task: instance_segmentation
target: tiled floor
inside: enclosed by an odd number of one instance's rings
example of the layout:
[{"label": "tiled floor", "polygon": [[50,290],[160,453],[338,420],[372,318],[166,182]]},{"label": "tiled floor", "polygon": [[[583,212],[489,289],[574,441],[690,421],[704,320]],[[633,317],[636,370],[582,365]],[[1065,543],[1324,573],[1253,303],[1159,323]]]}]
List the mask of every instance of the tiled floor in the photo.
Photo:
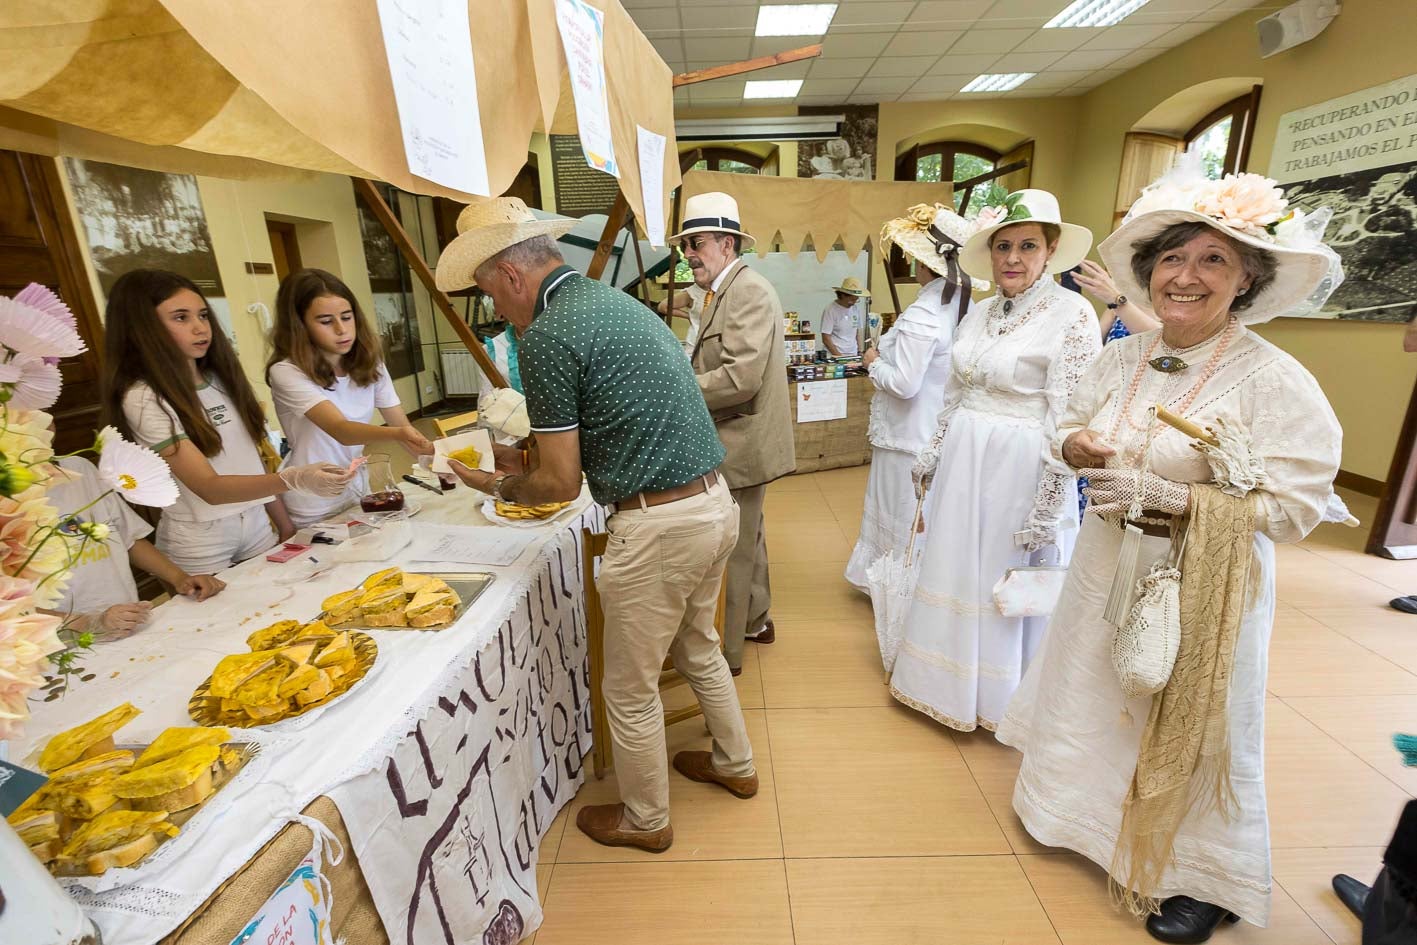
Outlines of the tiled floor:
[{"label": "tiled floor", "polygon": [[[1101,871],[1073,854],[1040,846],[1026,835],[1010,807],[1017,755],[984,732],[958,735],[891,701],[884,686],[868,600],[847,586],[841,575],[856,535],[867,470],[860,468],[792,477],[771,486],[767,506],[778,643],[749,649],[739,687],[762,778],[760,794],[750,802],[670,773],[676,844],[662,857],[596,846],[568,824],[578,806],[615,799],[614,777],[588,783],[545,840],[538,874],[547,916],[536,945],[678,945],[682,943],[837,945],[1115,945],[1152,942],[1138,923],[1111,908]],[[1304,545],[1279,549],[1279,601],[1269,680],[1267,766],[1275,887],[1271,928],[1228,927],[1215,934],[1218,945],[1359,943],[1359,928],[1329,891],[1329,876],[1340,870],[1371,880],[1402,803],[1417,791],[1417,769],[1404,769],[1388,740],[1393,730],[1417,731],[1417,618],[1387,610],[1388,598],[1417,591],[1417,565],[1363,556],[1364,531],[1323,525]],[[669,730],[669,751],[708,744],[702,720],[693,718]],[[1360,519],[1373,514],[1372,500],[1347,496]]]}]

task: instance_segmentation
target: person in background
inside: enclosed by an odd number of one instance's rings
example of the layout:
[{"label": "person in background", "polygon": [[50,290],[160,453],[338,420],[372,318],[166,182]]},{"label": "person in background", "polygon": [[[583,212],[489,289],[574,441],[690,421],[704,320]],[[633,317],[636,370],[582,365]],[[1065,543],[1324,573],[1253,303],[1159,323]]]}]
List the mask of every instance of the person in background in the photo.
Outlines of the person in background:
[{"label": "person in background", "polygon": [[826,306],[821,316],[820,337],[825,348],[831,357],[856,357],[860,350],[860,332],[866,321],[866,307],[870,294],[856,277],[847,277],[840,285],[834,288],[836,295],[834,300]]},{"label": "person in background", "polygon": [[537,466],[523,471],[520,450],[497,446],[497,474],[451,465],[467,485],[504,500],[528,504],[572,500],[580,494],[583,471],[595,501],[612,507],[607,521],[608,541],[597,578],[605,617],[603,689],[622,803],[585,806],[577,813],[577,828],[598,843],[662,853],[672,844],[663,708],[658,686],[666,654],[694,690],[713,740],[711,750],[677,752],[673,767],[690,780],[718,784],[742,799],[757,794],[758,779],[738,697],[713,626],[721,577],[737,538],[738,514],[718,467],[725,455],[678,339],[648,308],[611,286],[584,277],[565,264],[554,239],[575,221],[538,221],[517,197],[472,202],[458,218],[459,235],[444,251],[437,264],[437,286],[447,292],[475,284],[494,297],[499,312],[524,331],[521,354],[528,413],[537,442]]},{"label": "person in background", "polygon": [[147,624],[153,605],[140,599],[131,565],[159,578],[171,591],[201,602],[221,592],[226,584],[211,574],[188,575],[146,539],[153,528],[116,494],[105,495],[95,467],[86,457],[69,456],[56,462],[70,477],[52,484],[47,497],[59,514],[59,530],[76,550],[82,545],[61,598],[49,612],[69,618],[74,629],[93,632],[102,641],[112,641],[129,636]]},{"label": "person in background", "polygon": [[262,553],[296,533],[280,495],[293,491],[324,497],[340,496],[353,475],[346,469],[322,462],[267,473],[258,445],[265,437],[264,414],[224,332],[216,327],[205,298],[187,277],[161,270],[139,269],[123,274],[110,289],[105,318],[105,370],[102,399],[106,421],[126,437],[155,451],[169,463],[179,488],[178,502],[163,511],[157,534],[157,548],[189,575],[213,573]]},{"label": "person in background", "polygon": [[771,283],[743,263],[741,256],[745,240],[750,247],[754,238],[741,231],[736,201],[727,194],[712,192],[688,198],[682,232],[671,237],[681,248],[698,287],[706,292],[705,310],[691,358],[699,386],[728,455],[722,467],[741,513],[738,540],[728,567],[724,648],[733,674],[740,674],[745,639],[765,645],[775,641],[775,626],[770,615],[771,594],[763,509],[767,484],[794,471],[796,463],[791,411],[788,400],[783,309]]},{"label": "person in background", "polygon": [[950,374],[935,432],[912,469],[920,496],[932,490],[925,551],[889,688],[895,699],[956,730],[995,729],[1047,626],[1047,616],[1003,616],[996,607],[992,590],[1011,568],[1066,565],[1077,523],[1077,494],[1073,471],[1044,452],[1074,388],[1101,348],[1094,312],[1080,295],[1058,285],[1053,276],[1078,264],[1093,242],[1088,229],[1062,221],[1056,197],[1045,191],[1026,189],[1009,195],[1005,206],[980,211],[980,227],[960,251],[960,265],[971,277],[993,281],[999,292],[978,305],[955,332]]},{"label": "person in background", "polygon": [[[432,445],[408,420],[381,355],[379,342],[349,287],[333,274],[320,269],[301,269],[282,280],[277,295],[271,354],[266,371],[278,419],[291,447],[282,468],[324,463],[348,469],[368,444],[391,442],[403,447],[413,458],[434,453]],[[358,474],[335,496],[289,495],[283,500],[293,523],[299,527],[313,524],[358,501],[365,488],[366,476]],[[368,423],[377,408],[386,425]]]},{"label": "person in background", "polygon": [[1086,294],[1106,307],[1100,318],[1100,328],[1104,344],[1137,333],[1154,330],[1161,327],[1161,322],[1149,311],[1120,292],[1107,270],[1098,263],[1084,259],[1073,274],[1073,279]]},{"label": "person in background", "polygon": [[[957,254],[972,230],[971,224],[948,208],[919,204],[885,225],[883,241],[896,245],[916,263],[916,280],[922,289],[881,340],[879,349],[868,349],[862,358],[875,392],[871,402],[868,432],[872,455],[858,540],[845,570],[846,580],[864,592],[868,592],[866,571],[874,561],[892,550],[903,552],[911,537],[917,503],[910,469],[934,432],[950,370],[952,341],[957,325],[969,308],[971,282],[958,268]],[[915,554],[921,554],[923,535],[916,540]]]}]

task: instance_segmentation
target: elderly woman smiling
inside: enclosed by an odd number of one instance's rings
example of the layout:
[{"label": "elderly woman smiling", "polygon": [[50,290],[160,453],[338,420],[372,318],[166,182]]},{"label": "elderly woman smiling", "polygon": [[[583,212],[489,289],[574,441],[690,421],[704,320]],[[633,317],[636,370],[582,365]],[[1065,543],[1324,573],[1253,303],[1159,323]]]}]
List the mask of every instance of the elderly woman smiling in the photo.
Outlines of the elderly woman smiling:
[{"label": "elderly woman smiling", "polygon": [[[1162,328],[1111,343],[1081,381],[1052,441],[1053,455],[1088,474],[1090,506],[1046,640],[1008,708],[998,738],[1024,752],[1013,805],[1034,839],[1081,853],[1110,871],[1115,891],[1161,942],[1203,942],[1225,920],[1266,924],[1270,908],[1270,871],[1262,747],[1267,651],[1274,614],[1274,542],[1298,542],[1322,519],[1338,464],[1342,430],[1316,381],[1297,361],[1246,328],[1327,296],[1341,278],[1336,255],[1310,234],[1323,229],[1288,209],[1273,181],[1249,174],[1217,181],[1187,180],[1181,171],[1150,187],[1099,252],[1127,295],[1149,299]],[[1113,641],[1138,577],[1178,559],[1180,648],[1168,681],[1158,694],[1127,697],[1114,664]],[[1249,476],[1235,476],[1192,446],[1192,438],[1153,419],[1153,405],[1225,435],[1231,453],[1247,454]],[[1135,567],[1123,552],[1126,523],[1134,526]],[[1103,612],[1120,593],[1122,617]]]}]

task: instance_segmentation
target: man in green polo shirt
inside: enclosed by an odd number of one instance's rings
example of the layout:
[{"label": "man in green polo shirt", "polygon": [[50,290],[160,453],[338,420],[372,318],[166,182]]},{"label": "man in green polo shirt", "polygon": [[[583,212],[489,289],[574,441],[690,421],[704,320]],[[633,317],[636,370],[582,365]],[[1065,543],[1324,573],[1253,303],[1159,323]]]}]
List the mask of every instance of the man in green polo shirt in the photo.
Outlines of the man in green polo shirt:
[{"label": "man in green polo shirt", "polygon": [[661,852],[672,844],[662,706],[657,685],[666,654],[695,691],[713,739],[712,751],[679,752],[673,761],[677,771],[693,780],[716,783],[742,798],[754,796],[759,786],[737,694],[713,624],[721,578],[738,536],[738,511],[717,467],[725,455],[680,342],[650,310],[612,287],[584,277],[565,264],[553,239],[565,221],[537,221],[517,198],[499,198],[470,205],[458,219],[459,235],[438,260],[437,284],[446,291],[475,284],[492,296],[498,312],[524,332],[520,345],[520,372],[539,460],[523,473],[517,451],[499,447],[497,475],[453,465],[466,484],[505,500],[532,504],[575,499],[583,472],[596,501],[613,507],[598,581],[606,622],[603,689],[623,803],[583,807],[576,820],[579,828],[597,842]]}]

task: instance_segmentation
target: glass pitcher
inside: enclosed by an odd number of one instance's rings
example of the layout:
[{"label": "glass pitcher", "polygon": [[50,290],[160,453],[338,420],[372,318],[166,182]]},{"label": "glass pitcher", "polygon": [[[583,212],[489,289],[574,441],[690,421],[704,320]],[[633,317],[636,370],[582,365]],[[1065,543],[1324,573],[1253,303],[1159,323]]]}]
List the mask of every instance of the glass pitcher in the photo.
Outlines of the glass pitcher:
[{"label": "glass pitcher", "polygon": [[364,470],[367,476],[367,492],[361,499],[361,509],[367,513],[400,511],[404,508],[405,497],[396,484],[389,455],[385,453],[369,454]]}]

